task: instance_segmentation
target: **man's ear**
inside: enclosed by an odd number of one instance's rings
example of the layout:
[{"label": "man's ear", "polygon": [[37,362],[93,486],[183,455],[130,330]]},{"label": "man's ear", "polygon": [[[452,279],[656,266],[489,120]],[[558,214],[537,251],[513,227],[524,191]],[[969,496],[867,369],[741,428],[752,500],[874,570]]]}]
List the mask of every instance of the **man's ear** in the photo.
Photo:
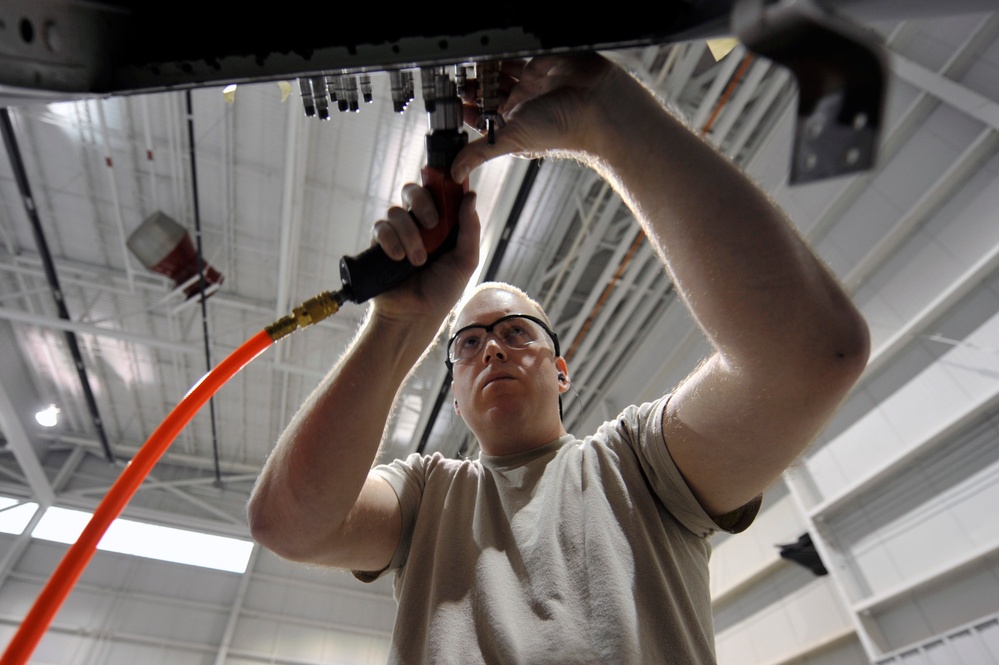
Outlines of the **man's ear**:
[{"label": "man's ear", "polygon": [[562,356],[555,358],[555,364],[559,386],[559,392],[564,393],[569,390],[570,382],[567,364],[564,358]]}]

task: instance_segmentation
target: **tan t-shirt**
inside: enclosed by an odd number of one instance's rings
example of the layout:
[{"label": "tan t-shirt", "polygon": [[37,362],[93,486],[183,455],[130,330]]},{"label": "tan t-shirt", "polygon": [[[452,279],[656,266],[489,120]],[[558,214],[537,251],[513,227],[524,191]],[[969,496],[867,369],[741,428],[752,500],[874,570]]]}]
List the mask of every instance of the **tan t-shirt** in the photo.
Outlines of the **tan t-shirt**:
[{"label": "tan t-shirt", "polygon": [[[660,425],[665,399],[627,408],[616,421],[605,423],[595,435],[580,441],[569,435],[525,453],[463,461],[415,454],[374,470],[389,482],[399,497],[404,525],[399,547],[386,571],[354,574],[368,582],[391,570],[396,571],[395,590],[398,605],[390,663],[654,663],[701,664],[715,662],[708,576],[709,535],[719,527],[699,506],[666,450]],[[722,521],[732,533],[748,528],[759,507],[758,499]]]}]

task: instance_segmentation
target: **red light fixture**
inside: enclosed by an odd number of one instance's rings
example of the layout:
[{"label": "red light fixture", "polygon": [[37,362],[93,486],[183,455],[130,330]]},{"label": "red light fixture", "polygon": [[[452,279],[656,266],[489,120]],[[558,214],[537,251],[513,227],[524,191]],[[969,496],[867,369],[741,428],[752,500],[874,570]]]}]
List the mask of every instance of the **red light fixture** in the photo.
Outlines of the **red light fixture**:
[{"label": "red light fixture", "polygon": [[[163,212],[157,211],[144,220],[128,239],[126,244],[147,269],[167,276],[178,286],[186,282],[198,274],[198,257],[189,233],[184,227]],[[208,287],[222,284],[224,276],[206,262],[202,262],[207,296],[210,295]],[[183,290],[189,300],[200,292],[199,282],[195,280]]]}]

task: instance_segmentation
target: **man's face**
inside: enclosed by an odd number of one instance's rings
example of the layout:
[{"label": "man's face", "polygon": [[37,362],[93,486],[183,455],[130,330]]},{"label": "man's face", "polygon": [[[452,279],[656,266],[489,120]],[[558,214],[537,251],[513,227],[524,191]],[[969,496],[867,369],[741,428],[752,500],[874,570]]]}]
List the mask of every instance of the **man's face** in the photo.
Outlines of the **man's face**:
[{"label": "man's face", "polygon": [[[555,357],[553,344],[546,334],[539,343],[530,344],[522,348],[508,348],[495,334],[489,334],[477,354],[466,360],[454,364],[452,385],[460,414],[488,453],[490,440],[501,435],[512,435],[524,440],[526,446],[539,445],[560,435],[561,423],[558,414],[558,398],[565,384],[557,375],[566,373],[564,360]],[[541,315],[535,307],[518,295],[499,289],[487,289],[476,294],[459,313],[455,326],[455,331],[472,324],[489,325],[502,317],[513,314]]]}]

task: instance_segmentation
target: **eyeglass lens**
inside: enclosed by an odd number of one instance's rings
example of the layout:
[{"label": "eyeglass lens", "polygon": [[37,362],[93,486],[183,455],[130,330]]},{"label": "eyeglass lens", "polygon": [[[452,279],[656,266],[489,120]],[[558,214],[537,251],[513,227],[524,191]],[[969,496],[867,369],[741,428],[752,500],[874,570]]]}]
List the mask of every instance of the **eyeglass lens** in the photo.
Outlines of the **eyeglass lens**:
[{"label": "eyeglass lens", "polygon": [[514,316],[503,318],[489,326],[481,325],[475,325],[464,328],[454,335],[448,350],[449,359],[453,362],[462,361],[476,356],[481,350],[489,334],[495,335],[496,339],[509,349],[522,349],[545,338],[546,334],[539,325],[525,318]]}]

